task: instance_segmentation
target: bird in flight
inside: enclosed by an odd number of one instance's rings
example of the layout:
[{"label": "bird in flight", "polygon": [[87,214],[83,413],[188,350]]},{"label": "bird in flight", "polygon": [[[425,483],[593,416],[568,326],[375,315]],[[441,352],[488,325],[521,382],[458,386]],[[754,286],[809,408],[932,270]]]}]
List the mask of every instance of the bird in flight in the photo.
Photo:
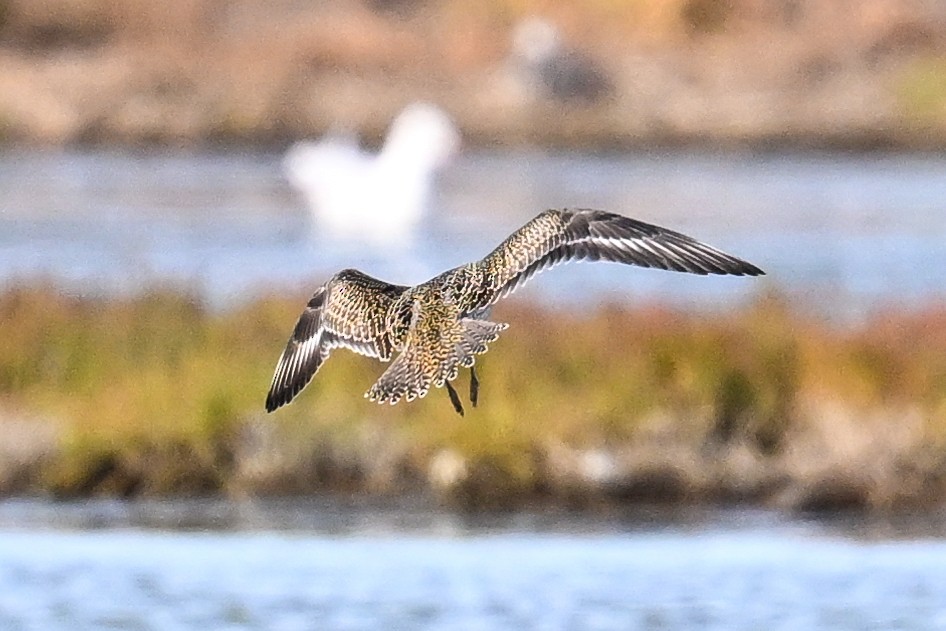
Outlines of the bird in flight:
[{"label": "bird in flight", "polygon": [[479,384],[474,367],[476,355],[482,354],[508,325],[487,320],[491,307],[539,272],[568,261],[599,260],[704,275],[763,276],[760,268],[681,233],[609,212],[586,209],[556,209],[544,211],[520,228],[483,259],[451,269],[414,287],[386,283],[354,269],[341,270],[317,290],[309,300],[277,364],[265,405],[269,413],[293,400],[310,381],[335,348],[344,348],[391,364],[364,396],[373,401],[392,404],[424,397],[432,387],[445,387],[456,411],[463,416],[461,399],[451,384],[463,366],[471,369],[470,402],[477,405]]}]

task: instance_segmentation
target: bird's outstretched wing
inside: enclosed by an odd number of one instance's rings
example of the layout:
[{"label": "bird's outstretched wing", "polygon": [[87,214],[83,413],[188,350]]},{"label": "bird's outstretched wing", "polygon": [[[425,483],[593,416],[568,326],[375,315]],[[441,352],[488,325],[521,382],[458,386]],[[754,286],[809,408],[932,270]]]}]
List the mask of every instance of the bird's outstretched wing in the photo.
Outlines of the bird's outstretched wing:
[{"label": "bird's outstretched wing", "polygon": [[538,272],[563,262],[582,260],[605,260],[633,265],[706,275],[711,274],[746,276],[764,275],[763,271],[754,265],[680,233],[609,212],[585,209],[546,210],[515,232],[479,263],[489,280],[487,295],[483,296],[482,306],[489,306],[513,291]]},{"label": "bird's outstretched wing", "polygon": [[386,361],[391,358],[392,344],[385,330],[385,317],[389,307],[407,287],[385,283],[351,268],[338,273],[315,292],[307,304],[277,364],[266,402],[266,409],[270,412],[289,402],[307,385],[334,348],[343,347],[364,355]]}]

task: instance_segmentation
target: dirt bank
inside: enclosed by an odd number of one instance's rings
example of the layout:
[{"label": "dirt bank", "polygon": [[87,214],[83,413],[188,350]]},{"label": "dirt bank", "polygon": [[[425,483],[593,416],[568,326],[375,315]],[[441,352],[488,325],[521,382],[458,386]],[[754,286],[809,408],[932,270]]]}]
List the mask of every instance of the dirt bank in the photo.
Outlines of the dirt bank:
[{"label": "dirt bank", "polygon": [[[221,143],[282,145],[295,138],[320,134],[334,124],[357,129],[375,141],[404,103],[421,98],[442,104],[456,119],[469,143],[500,146],[525,144],[610,147],[662,144],[934,148],[946,143],[946,13],[938,4],[895,0],[686,0],[586,3],[495,0],[473,4],[458,0],[344,0],[337,2],[174,0],[163,3],[99,0],[0,0],[0,136],[7,141],[56,145],[90,143],[187,146]],[[537,14],[559,29],[558,75],[524,61],[511,44],[518,24]],[[598,79],[581,79],[562,88],[561,75],[575,66],[590,68]]]}]

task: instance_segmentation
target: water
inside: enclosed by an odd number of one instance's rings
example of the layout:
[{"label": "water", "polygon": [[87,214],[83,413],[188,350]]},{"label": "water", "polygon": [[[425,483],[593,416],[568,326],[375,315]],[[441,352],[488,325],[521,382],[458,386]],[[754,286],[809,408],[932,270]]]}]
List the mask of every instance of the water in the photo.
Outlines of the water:
[{"label": "water", "polygon": [[[349,501],[262,502],[55,503],[0,501],[0,631],[168,630],[479,629],[936,629],[946,627],[946,522],[785,521],[764,513],[650,514],[582,517],[563,513],[461,516],[422,506],[376,507]],[[0,155],[0,286],[45,276],[81,292],[127,292],[152,282],[178,282],[223,305],[266,291],[311,287],[341,267],[356,266],[391,280],[414,282],[481,255],[543,207],[573,205],[608,208],[682,230],[753,261],[770,272],[766,281],[815,308],[847,316],[888,303],[918,304],[943,299],[946,271],[946,158],[934,156],[814,156],[675,154],[615,156],[468,153],[444,175],[430,224],[413,248],[378,253],[312,236],[306,210],[279,174],[279,156],[270,154],[176,155],[10,152]],[[539,278],[527,290],[533,298],[571,304],[587,300],[662,300],[710,307],[748,299],[764,284],[744,279],[704,278],[603,265],[563,267]]]},{"label": "water", "polygon": [[656,300],[711,307],[745,301],[770,285],[822,313],[859,314],[887,304],[919,305],[944,298],[946,271],[946,157],[931,155],[780,155],[663,153],[620,155],[467,152],[443,174],[429,224],[410,247],[383,251],[315,236],[305,206],[280,174],[280,155],[261,153],[195,154],[52,153],[13,151],[0,154],[0,286],[42,276],[81,292],[127,292],[155,282],[180,284],[224,305],[264,292],[312,288],[340,268],[354,266],[395,282],[417,283],[444,269],[482,256],[514,229],[545,207],[584,206],[610,209],[684,231],[756,263],[770,274],[764,281],[728,278],[706,278],[605,265],[566,266],[536,279],[526,290],[528,296],[557,303]]},{"label": "water", "polygon": [[609,518],[530,514],[466,517],[446,513],[313,500],[267,504],[211,502],[48,504],[28,502],[0,503],[0,628],[13,631],[148,629],[162,630],[483,629],[720,629],[938,629],[946,625],[946,543],[942,521],[921,526],[922,535],[892,524],[872,525],[856,519],[827,522],[782,520],[766,513],[632,514]]}]

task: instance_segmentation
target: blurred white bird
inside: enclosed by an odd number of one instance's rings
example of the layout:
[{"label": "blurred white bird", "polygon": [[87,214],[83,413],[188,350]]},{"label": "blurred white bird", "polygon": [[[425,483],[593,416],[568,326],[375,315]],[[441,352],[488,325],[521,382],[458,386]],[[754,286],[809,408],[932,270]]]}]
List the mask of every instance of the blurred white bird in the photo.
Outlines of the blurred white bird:
[{"label": "blurred white bird", "polygon": [[285,172],[289,182],[304,195],[315,220],[317,230],[339,238],[376,244],[408,244],[426,211],[436,171],[446,164],[459,147],[460,136],[448,115],[436,106],[426,103],[413,103],[405,108],[393,122],[380,152],[375,155],[362,152],[354,135],[332,134],[318,141],[301,141],[291,146],[284,159]]}]

